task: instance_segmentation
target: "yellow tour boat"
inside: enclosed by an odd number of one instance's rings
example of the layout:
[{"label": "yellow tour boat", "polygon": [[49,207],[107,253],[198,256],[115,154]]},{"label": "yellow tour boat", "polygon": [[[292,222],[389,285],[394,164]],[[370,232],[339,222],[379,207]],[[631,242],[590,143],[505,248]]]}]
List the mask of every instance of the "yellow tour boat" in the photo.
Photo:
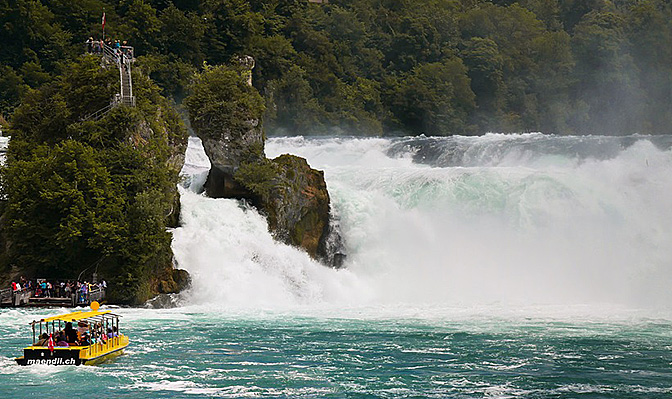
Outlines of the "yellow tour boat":
[{"label": "yellow tour boat", "polygon": [[[32,365],[36,364],[51,365],[92,365],[97,364],[122,354],[124,349],[129,345],[129,338],[119,332],[119,316],[108,311],[100,311],[98,302],[91,302],[91,311],[79,311],[63,315],[55,316],[31,322],[33,334],[33,343],[24,349],[24,355],[15,359],[19,365]],[[77,328],[72,327],[73,322],[77,324]]]}]

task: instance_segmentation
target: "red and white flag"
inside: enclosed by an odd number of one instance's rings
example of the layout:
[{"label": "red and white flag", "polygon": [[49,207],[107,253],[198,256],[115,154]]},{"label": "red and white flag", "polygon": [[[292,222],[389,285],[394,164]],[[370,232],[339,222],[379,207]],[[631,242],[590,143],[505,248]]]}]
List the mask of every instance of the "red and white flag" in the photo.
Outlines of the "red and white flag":
[{"label": "red and white flag", "polygon": [[50,334],[49,337],[48,344],[48,348],[51,352],[53,356],[54,348],[53,334]]},{"label": "red and white flag", "polygon": [[105,27],[106,19],[105,12],[103,12],[102,17],[102,29],[106,28]]}]

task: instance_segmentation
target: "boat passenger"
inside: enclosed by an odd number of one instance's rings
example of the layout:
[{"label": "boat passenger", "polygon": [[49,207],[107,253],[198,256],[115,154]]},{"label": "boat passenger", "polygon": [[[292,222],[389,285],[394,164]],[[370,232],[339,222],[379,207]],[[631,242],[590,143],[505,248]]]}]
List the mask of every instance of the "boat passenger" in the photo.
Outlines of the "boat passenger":
[{"label": "boat passenger", "polygon": [[64,332],[65,333],[66,341],[67,342],[71,344],[74,344],[77,340],[77,332],[74,328],[73,330],[72,323],[67,321],[66,326]]},{"label": "boat passenger", "polygon": [[57,336],[56,341],[56,346],[63,347],[69,347],[69,345],[67,341],[66,340],[65,332],[64,331],[60,331]]},{"label": "boat passenger", "polygon": [[98,342],[105,344],[108,338],[101,323],[97,323],[96,325],[96,329],[95,334]]},{"label": "boat passenger", "polygon": [[49,337],[48,336],[46,333],[43,333],[40,337],[40,338],[35,344],[35,346],[46,346],[46,345],[48,342]]},{"label": "boat passenger", "polygon": [[79,343],[80,346],[88,346],[91,344],[89,335],[88,333],[84,333]]},{"label": "boat passenger", "polygon": [[86,333],[88,333],[89,330],[88,323],[84,321],[79,321],[77,331],[79,339],[80,338]]},{"label": "boat passenger", "polygon": [[108,326],[107,331],[107,335],[108,339],[113,338],[114,336],[114,334],[112,328],[109,328]]}]

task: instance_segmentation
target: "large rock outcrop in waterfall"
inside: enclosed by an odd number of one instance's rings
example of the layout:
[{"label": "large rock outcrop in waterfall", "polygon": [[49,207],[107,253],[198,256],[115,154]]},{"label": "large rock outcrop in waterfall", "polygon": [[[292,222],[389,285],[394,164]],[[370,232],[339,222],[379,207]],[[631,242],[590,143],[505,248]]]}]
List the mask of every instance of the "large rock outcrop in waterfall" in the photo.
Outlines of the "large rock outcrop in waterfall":
[{"label": "large rock outcrop in waterfall", "polygon": [[194,130],[201,139],[212,166],[205,187],[207,195],[216,198],[235,198],[248,200],[267,216],[270,230],[278,240],[302,248],[314,258],[331,263],[327,242],[331,233],[329,222],[330,199],[322,171],[311,169],[305,159],[291,155],[283,155],[273,160],[267,159],[264,154],[264,137],[260,121],[264,110],[263,99],[249,83],[249,63],[233,67],[221,66],[207,68],[196,77],[191,87],[191,94],[185,101]]}]

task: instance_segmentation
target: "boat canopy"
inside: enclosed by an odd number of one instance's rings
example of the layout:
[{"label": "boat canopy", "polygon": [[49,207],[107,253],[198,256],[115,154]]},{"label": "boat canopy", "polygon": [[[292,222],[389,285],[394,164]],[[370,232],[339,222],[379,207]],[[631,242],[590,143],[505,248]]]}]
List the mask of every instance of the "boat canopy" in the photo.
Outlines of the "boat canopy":
[{"label": "boat canopy", "polygon": [[[55,316],[40,320],[39,322],[51,322],[56,321],[73,322],[86,319],[94,319],[112,312],[108,310],[106,311],[79,311],[63,315]],[[111,313],[110,316],[117,317],[119,316]]]}]

